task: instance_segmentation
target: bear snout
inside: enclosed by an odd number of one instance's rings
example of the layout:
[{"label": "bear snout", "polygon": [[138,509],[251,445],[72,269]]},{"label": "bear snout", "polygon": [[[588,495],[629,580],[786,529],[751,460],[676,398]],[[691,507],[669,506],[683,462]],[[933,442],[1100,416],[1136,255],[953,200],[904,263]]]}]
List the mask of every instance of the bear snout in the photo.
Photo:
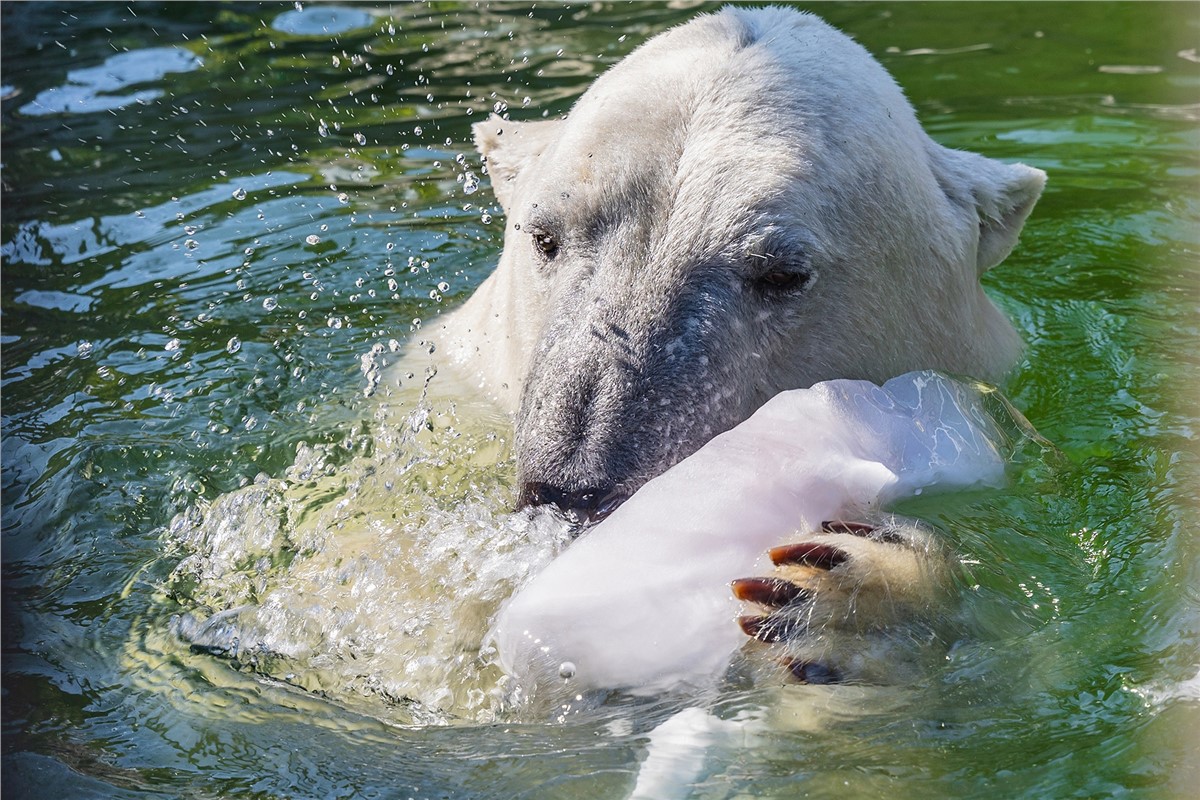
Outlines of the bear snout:
[{"label": "bear snout", "polygon": [[569,522],[581,526],[594,524],[611,514],[629,495],[619,488],[608,488],[588,487],[572,491],[566,490],[548,483],[533,481],[523,483],[518,495],[516,511],[527,507],[550,506],[558,510]]}]

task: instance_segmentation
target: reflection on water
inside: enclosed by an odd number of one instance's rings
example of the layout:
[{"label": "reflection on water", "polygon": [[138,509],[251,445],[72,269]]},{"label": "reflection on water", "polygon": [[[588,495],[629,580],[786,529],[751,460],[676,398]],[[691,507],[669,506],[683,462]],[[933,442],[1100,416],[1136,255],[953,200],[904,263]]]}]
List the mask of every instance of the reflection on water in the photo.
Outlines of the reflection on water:
[{"label": "reflection on water", "polygon": [[167,74],[193,71],[201,66],[201,60],[187,50],[176,47],[162,47],[124,52],[110,57],[100,66],[68,71],[66,84],[41,91],[32,101],[20,107],[20,113],[31,116],[57,114],[80,114],[119,109],[133,103],[146,103],[160,97],[165,93],[160,89],[148,89],[127,93],[120,91],[136,84],[146,84],[161,81]]},{"label": "reflection on water", "polygon": [[401,359],[400,345],[479,284],[495,262],[503,222],[469,142],[469,124],[497,108],[522,119],[561,114],[594,76],[647,37],[697,10],[656,5],[284,5],[3,4],[1,318],[5,787],[51,787],[67,796],[622,797],[631,790],[651,730],[684,706],[702,701],[722,720],[771,708],[771,724],[751,740],[724,739],[708,752],[695,785],[698,796],[827,794],[972,797],[1187,796],[1196,784],[1199,557],[1189,521],[1196,510],[1197,201],[1199,77],[1192,6],[1029,5],[939,6],[828,5],[817,11],[856,36],[892,70],[939,142],[1045,168],[1051,181],[1015,255],[986,280],[1030,346],[1007,394],[1069,461],[1022,468],[1010,490],[911,503],[904,511],[939,523],[972,567],[962,595],[975,628],[911,687],[730,688],[705,698],[618,697],[565,714],[513,708],[478,633],[507,589],[552,554],[562,534],[546,521],[512,515],[506,424],[443,390]]}]

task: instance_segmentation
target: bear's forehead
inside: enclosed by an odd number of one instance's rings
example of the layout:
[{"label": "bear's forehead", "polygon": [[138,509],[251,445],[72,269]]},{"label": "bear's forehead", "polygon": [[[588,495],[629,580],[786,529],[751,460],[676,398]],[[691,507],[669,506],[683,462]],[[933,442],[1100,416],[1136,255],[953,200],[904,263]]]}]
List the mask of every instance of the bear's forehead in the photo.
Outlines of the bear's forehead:
[{"label": "bear's forehead", "polygon": [[803,192],[813,166],[803,132],[792,130],[776,135],[762,132],[761,124],[746,124],[746,115],[760,112],[746,108],[740,118],[737,110],[726,106],[718,114],[678,105],[668,108],[660,106],[620,124],[615,116],[602,126],[586,116],[569,118],[547,159],[541,163],[535,189],[527,196],[526,218],[549,216],[576,230],[613,231],[620,228],[625,238],[665,247],[668,240],[678,240],[677,252],[712,255],[764,229],[764,221],[788,216],[789,195]]}]

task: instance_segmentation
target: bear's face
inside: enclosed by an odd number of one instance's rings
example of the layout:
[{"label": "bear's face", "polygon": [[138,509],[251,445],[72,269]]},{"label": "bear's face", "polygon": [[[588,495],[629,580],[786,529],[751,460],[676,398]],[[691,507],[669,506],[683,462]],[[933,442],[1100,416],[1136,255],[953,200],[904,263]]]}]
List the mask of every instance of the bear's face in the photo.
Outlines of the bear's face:
[{"label": "bear's face", "polygon": [[[814,18],[786,11],[744,12],[733,8],[658,36],[596,82],[563,120],[517,123],[494,118],[475,127],[498,198],[508,214],[504,252],[488,298],[502,324],[520,324],[531,342],[510,377],[522,386],[516,420],[517,456],[525,503],[550,502],[598,515],[716,435],[743,420],[776,393],[833,378],[885,379],[911,369],[932,368],[997,379],[1016,354],[1015,334],[979,289],[978,275],[1006,255],[1041,188],[1042,173],[942,148],[926,137],[896,85],[863,49]],[[506,317],[504,303],[521,306]]]}]

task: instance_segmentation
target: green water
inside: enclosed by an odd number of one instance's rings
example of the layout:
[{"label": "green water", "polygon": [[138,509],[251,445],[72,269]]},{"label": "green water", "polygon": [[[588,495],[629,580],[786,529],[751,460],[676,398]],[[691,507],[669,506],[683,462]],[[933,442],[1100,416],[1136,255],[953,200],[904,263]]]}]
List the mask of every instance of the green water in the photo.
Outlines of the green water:
[{"label": "green water", "polygon": [[[179,583],[188,544],[173,527],[290,474],[300,441],[317,450],[324,494],[288,508],[296,519],[332,519],[329,548],[343,519],[328,510],[371,489],[337,484],[339,470],[400,474],[416,456],[389,439],[364,369],[476,286],[496,261],[502,222],[487,186],[468,194],[463,175],[479,171],[468,128],[502,100],[516,119],[561,113],[607,64],[698,9],[645,4],[530,5],[437,3],[370,8],[224,4],[3,4],[0,387],[3,416],[3,787],[11,797],[621,797],[631,789],[649,730],[681,701],[620,699],[562,722],[497,705],[486,713],[454,714],[377,689],[379,663],[327,649],[336,666],[297,673],[193,650],[174,636],[170,622],[208,589]],[[817,12],[861,41],[892,71],[939,142],[1045,168],[1051,180],[1014,256],[988,276],[988,288],[1021,329],[1029,349],[1006,392],[1064,457],[1024,464],[1007,491],[925,502],[910,509],[939,523],[976,565],[963,599],[975,628],[917,683],[812,726],[786,724],[750,743],[715,748],[692,790],[693,797],[1192,797],[1200,779],[1200,554],[1196,545],[1200,290],[1200,8],[1192,4],[823,4]],[[499,466],[449,467],[425,450],[417,476],[456,529],[487,530],[511,491],[503,442],[469,438],[447,452]],[[727,690],[717,709],[778,703],[793,720],[829,696],[794,690]],[[284,547],[269,554],[271,579],[302,597],[300,575],[313,552]],[[438,664],[451,683],[478,661]],[[432,448],[457,423],[435,415]],[[372,544],[335,542],[350,561]],[[352,605],[355,572],[336,601]]]}]

